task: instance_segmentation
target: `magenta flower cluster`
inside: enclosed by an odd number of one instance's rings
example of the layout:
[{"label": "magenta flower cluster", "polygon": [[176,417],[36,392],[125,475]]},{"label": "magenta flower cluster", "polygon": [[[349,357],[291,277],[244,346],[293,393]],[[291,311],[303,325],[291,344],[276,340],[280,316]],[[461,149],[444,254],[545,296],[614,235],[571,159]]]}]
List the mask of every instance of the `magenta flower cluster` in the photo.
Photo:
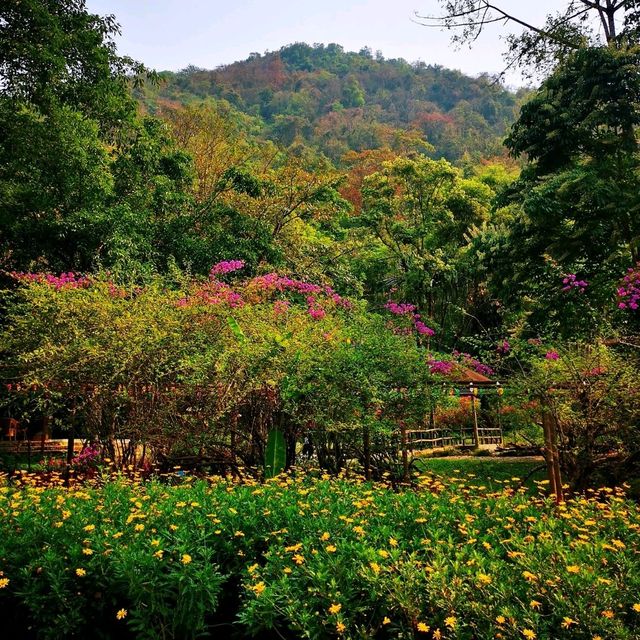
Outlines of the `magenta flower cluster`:
[{"label": "magenta flower cluster", "polygon": [[589,286],[587,282],[583,280],[579,280],[575,274],[568,274],[562,279],[563,286],[561,291],[566,292],[574,290],[578,290],[580,293],[584,293],[585,289]]},{"label": "magenta flower cluster", "polygon": [[505,355],[510,351],[511,347],[509,342],[505,338],[502,342],[498,344],[497,349],[498,353]]},{"label": "magenta flower cluster", "polygon": [[223,261],[219,262],[212,267],[210,271],[210,278],[213,279],[217,276],[227,274],[244,268],[245,264],[244,260],[232,260],[228,261]]},{"label": "magenta flower cluster", "polygon": [[[258,293],[262,299],[262,294],[292,293],[304,296],[309,314],[314,320],[319,320],[325,317],[327,312],[323,304],[328,300],[336,306],[348,309],[352,308],[351,301],[338,295],[333,288],[310,283],[281,275],[275,272],[255,277],[245,283],[240,294],[229,285],[218,280],[217,276],[235,271],[243,267],[245,262],[238,260],[220,262],[213,266],[210,272],[210,282],[200,288],[193,294],[178,301],[178,306],[187,306],[192,302],[211,304],[225,304],[231,307],[238,307],[243,305],[248,301],[255,301]],[[275,300],[273,310],[276,317],[284,315],[289,308],[290,300]]]},{"label": "magenta flower cluster", "polygon": [[411,304],[405,303],[397,303],[392,301],[388,301],[385,305],[385,309],[391,312],[392,314],[401,316],[405,315],[414,314],[416,310],[416,306]]},{"label": "magenta flower cluster", "polygon": [[87,288],[91,283],[91,278],[72,272],[62,273],[58,276],[46,273],[35,273],[13,272],[9,275],[20,281],[45,283],[53,287],[57,290],[68,289]]},{"label": "magenta flower cluster", "polygon": [[[339,307],[347,309],[353,308],[351,301],[337,294],[331,286],[323,286],[280,275],[274,272],[268,274],[257,276],[248,282],[247,289],[270,293],[281,292],[288,292],[305,296],[309,315],[315,320],[320,320],[326,316],[326,311],[317,297],[324,297]],[[277,311],[274,303],[274,312],[279,315],[285,310],[280,306]]]},{"label": "magenta flower cluster", "polygon": [[640,303],[640,263],[638,263],[635,268],[629,268],[626,275],[623,278],[617,291],[619,301],[618,306],[621,309],[629,309],[634,311],[639,309]]},{"label": "magenta flower cluster", "polygon": [[388,311],[397,316],[405,316],[410,317],[414,327],[418,334],[423,335],[431,336],[435,335],[435,331],[426,325],[421,319],[421,315],[416,312],[417,308],[415,305],[406,303],[397,303],[390,300],[384,306]]},{"label": "magenta flower cluster", "polygon": [[79,454],[72,459],[72,464],[75,466],[82,466],[89,465],[95,463],[99,460],[101,455],[101,451],[96,447],[89,445],[82,450]]},{"label": "magenta flower cluster", "polygon": [[449,375],[452,371],[454,366],[452,362],[448,361],[430,359],[428,362],[430,369],[430,373],[434,374],[445,375]]},{"label": "magenta flower cluster", "polygon": [[248,288],[269,292],[287,292],[296,293],[307,296],[323,295],[340,307],[350,309],[353,305],[348,299],[341,297],[331,286],[323,286],[291,278],[287,276],[281,276],[275,272],[258,276],[249,281]]},{"label": "magenta flower cluster", "polygon": [[454,350],[452,355],[460,361],[464,365],[482,375],[488,376],[493,375],[494,371],[492,368],[484,364],[467,353],[461,352]]},{"label": "magenta flower cluster", "polygon": [[546,353],[545,358],[548,360],[554,361],[559,360],[560,356],[557,351],[553,350],[551,350]]}]

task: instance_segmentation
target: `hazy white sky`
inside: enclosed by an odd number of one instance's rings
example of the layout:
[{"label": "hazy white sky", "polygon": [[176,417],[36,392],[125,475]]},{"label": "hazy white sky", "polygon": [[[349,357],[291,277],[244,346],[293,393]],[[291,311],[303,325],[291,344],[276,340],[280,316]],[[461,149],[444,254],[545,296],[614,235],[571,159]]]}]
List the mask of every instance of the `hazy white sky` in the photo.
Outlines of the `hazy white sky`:
[{"label": "hazy white sky", "polygon": [[[114,13],[122,28],[122,36],[118,41],[120,53],[129,55],[158,70],[178,70],[190,64],[206,68],[211,68],[245,58],[252,52],[266,52],[294,42],[323,43],[335,42],[356,51],[367,45],[374,51],[380,49],[386,58],[402,57],[411,62],[419,60],[458,69],[472,75],[482,72],[496,73],[502,70],[501,53],[505,45],[500,41],[501,28],[495,25],[470,49],[454,50],[449,43],[449,33],[415,24],[415,12],[425,14],[438,12],[438,0],[94,0],[87,0],[88,10],[101,14]],[[566,6],[562,0],[503,0],[503,5],[518,15],[538,23],[543,21],[546,14]],[[518,83],[518,76],[509,76],[508,81]]]}]

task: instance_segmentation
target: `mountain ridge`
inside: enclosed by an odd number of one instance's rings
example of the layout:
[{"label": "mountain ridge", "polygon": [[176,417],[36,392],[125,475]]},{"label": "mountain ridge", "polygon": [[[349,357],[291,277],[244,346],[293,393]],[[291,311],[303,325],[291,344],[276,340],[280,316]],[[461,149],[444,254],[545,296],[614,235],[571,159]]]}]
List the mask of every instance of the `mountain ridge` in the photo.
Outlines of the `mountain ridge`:
[{"label": "mountain ridge", "polygon": [[415,138],[434,146],[428,154],[457,162],[468,156],[474,159],[504,154],[501,144],[527,93],[524,89],[514,92],[498,84],[486,73],[473,78],[455,70],[422,62],[410,63],[401,58],[387,59],[365,47],[358,52],[345,51],[340,45],[294,43],[263,54],[253,53],[246,59],[208,70],[192,66],[177,72],[160,72],[160,85],[136,90],[137,97],[149,112],[155,113],[167,106],[177,106],[210,99],[227,101],[233,109],[261,120],[263,136],[287,147],[299,141],[314,148],[339,165],[345,154],[392,146],[399,136],[411,132]]}]

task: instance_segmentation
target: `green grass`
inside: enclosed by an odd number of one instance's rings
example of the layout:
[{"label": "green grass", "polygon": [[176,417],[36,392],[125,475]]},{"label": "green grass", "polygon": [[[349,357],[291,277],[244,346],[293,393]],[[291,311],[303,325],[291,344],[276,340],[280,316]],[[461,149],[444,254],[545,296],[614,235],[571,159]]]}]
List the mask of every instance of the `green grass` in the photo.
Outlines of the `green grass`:
[{"label": "green grass", "polygon": [[[500,489],[504,481],[518,478],[524,481],[528,477],[525,485],[532,490],[536,488],[535,481],[546,480],[546,468],[543,461],[535,462],[528,460],[518,461],[494,459],[483,457],[470,457],[465,459],[437,458],[423,458],[415,462],[416,468],[419,472],[433,472],[446,478],[458,476],[473,475],[477,481],[494,489]],[[538,467],[542,467],[529,477],[532,472]]]}]

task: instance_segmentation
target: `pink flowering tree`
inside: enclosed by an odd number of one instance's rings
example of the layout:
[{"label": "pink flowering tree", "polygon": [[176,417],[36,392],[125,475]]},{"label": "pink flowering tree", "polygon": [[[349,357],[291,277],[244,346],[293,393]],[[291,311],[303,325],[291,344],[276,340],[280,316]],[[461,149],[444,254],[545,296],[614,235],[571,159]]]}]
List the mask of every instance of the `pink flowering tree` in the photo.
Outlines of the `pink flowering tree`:
[{"label": "pink flowering tree", "polygon": [[[97,441],[105,455],[125,462],[140,462],[141,449],[158,461],[201,460],[212,468],[256,468],[260,465],[268,431],[277,424],[285,431],[291,463],[295,460],[295,442],[305,433],[312,432],[323,465],[337,470],[347,458],[358,457],[379,469],[400,422],[417,425],[424,416],[425,383],[432,375],[414,335],[425,335],[418,314],[405,312],[400,317],[410,323],[412,335],[389,331],[384,318],[366,311],[364,303],[345,298],[330,287],[271,272],[243,280],[241,260],[215,264],[208,280],[186,280],[180,288],[166,286],[159,278],[142,287],[124,287],[99,274],[88,279],[73,273],[60,276],[18,274],[16,289],[5,292],[6,326],[2,337],[6,402],[15,402],[15,389],[36,385],[47,392],[51,415],[56,415],[63,432]],[[365,424],[368,434],[367,457],[363,448]]]}]

